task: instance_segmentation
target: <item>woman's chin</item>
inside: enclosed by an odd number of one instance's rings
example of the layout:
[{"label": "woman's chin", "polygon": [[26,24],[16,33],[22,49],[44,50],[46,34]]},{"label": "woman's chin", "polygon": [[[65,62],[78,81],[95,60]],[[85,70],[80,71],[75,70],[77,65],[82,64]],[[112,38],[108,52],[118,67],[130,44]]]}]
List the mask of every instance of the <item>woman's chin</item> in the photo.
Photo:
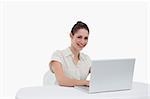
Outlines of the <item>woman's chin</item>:
[{"label": "woman's chin", "polygon": [[75,46],[77,47],[75,48],[79,51],[81,51],[84,47]]},{"label": "woman's chin", "polygon": [[83,48],[84,47],[81,48],[80,46],[78,49],[80,52]]}]

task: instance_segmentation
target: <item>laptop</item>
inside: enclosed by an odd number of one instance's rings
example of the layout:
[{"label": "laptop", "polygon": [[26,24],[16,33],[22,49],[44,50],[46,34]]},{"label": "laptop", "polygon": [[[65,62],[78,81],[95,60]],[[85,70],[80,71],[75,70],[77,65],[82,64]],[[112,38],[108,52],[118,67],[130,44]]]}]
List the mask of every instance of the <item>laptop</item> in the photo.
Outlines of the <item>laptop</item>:
[{"label": "laptop", "polygon": [[134,69],[135,59],[133,58],[129,58],[131,59],[116,59],[102,60],[98,60],[92,61],[91,72],[90,82],[89,87],[85,86],[76,86],[75,88],[79,89],[88,93],[106,92],[115,91],[128,90],[132,88],[132,82]]}]

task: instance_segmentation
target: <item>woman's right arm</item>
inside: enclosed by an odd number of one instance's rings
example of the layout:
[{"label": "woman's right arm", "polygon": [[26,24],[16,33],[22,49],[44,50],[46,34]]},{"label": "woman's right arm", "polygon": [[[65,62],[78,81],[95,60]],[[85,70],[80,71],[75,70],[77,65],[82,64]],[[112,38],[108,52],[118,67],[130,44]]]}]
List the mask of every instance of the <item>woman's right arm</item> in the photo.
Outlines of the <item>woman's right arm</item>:
[{"label": "woman's right arm", "polygon": [[51,66],[54,66],[52,68],[54,73],[55,73],[56,80],[57,80],[59,85],[64,86],[71,86],[84,85],[89,86],[89,81],[85,80],[79,80],[71,79],[65,76],[60,62],[54,61],[52,61],[51,64]]}]

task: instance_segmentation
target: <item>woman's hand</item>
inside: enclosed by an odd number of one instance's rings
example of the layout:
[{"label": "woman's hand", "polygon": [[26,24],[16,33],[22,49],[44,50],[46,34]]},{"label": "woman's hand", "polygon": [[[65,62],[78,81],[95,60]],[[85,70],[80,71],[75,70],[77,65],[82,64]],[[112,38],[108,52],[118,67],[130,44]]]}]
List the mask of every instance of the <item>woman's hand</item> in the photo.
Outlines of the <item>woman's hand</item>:
[{"label": "woman's hand", "polygon": [[88,86],[89,88],[89,80],[85,80],[86,82],[85,81],[85,86]]}]

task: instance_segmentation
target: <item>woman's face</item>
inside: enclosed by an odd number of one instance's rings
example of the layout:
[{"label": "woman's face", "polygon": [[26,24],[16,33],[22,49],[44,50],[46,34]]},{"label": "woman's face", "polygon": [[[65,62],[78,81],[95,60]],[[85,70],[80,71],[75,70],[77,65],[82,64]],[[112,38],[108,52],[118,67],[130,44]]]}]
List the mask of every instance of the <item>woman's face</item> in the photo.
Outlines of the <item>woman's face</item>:
[{"label": "woman's face", "polygon": [[82,50],[87,44],[88,42],[88,38],[89,34],[87,30],[85,29],[79,29],[78,31],[74,33],[74,35],[71,34],[71,43],[74,48],[78,51]]}]

